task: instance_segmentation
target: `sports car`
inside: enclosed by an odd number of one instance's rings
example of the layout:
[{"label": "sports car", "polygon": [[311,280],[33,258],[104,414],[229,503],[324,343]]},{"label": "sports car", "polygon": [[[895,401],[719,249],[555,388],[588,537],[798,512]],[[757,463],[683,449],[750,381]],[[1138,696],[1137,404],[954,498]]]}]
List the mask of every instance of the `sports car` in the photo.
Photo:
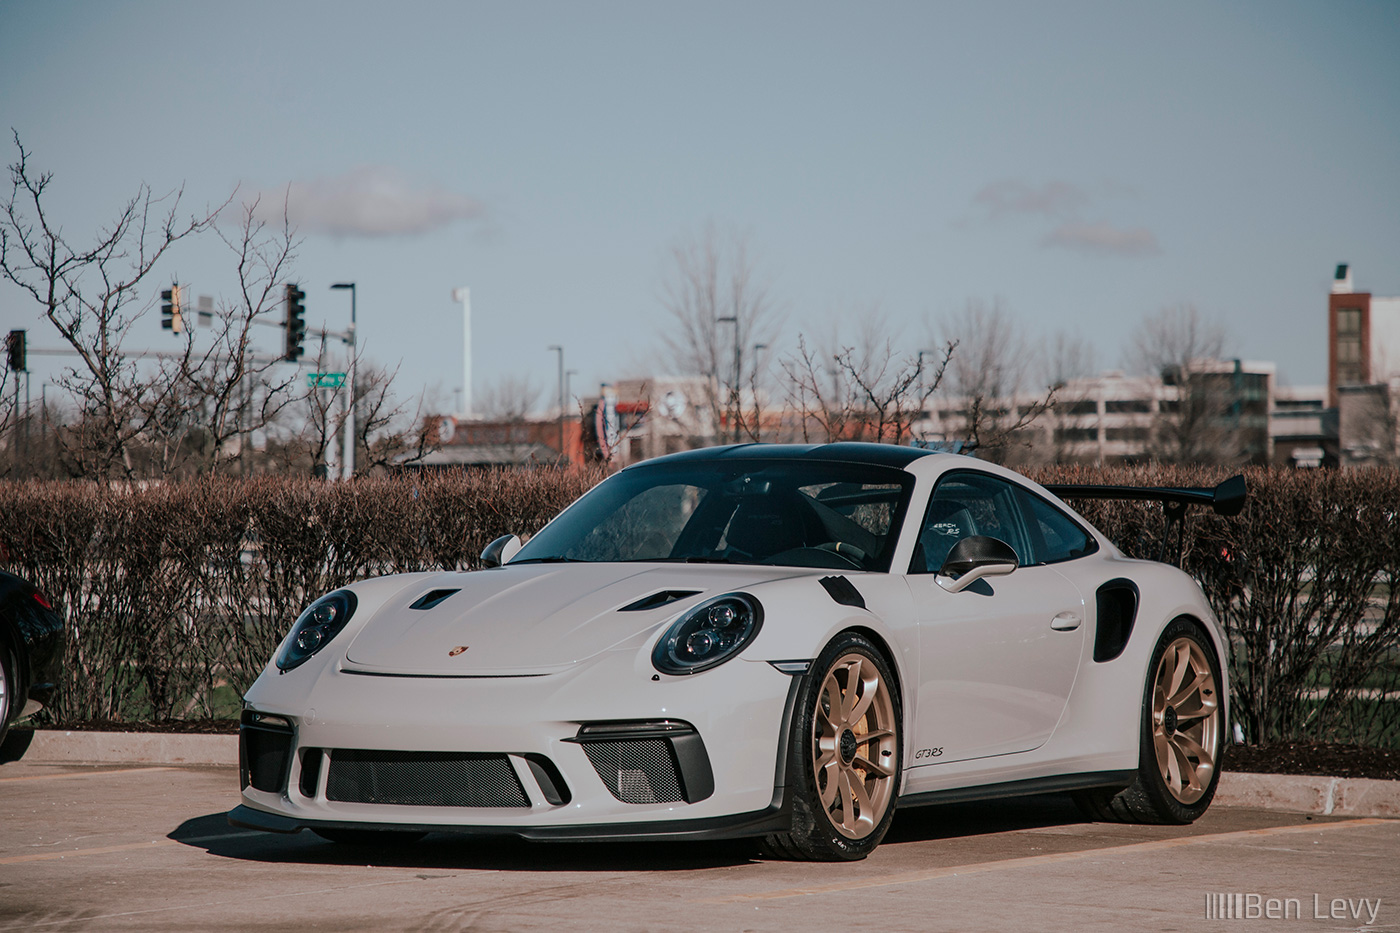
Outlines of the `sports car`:
[{"label": "sports car", "polygon": [[1242,478],[1210,490],[1040,486],[1012,471],[960,455],[889,445],[833,443],[823,445],[737,445],[669,455],[620,470],[573,503],[525,543],[506,535],[485,549],[483,571],[404,574],[365,580],[320,597],[303,612],[246,696],[242,724],[242,803],[228,815],[235,825],[277,832],[313,831],[336,842],[405,841],[435,831],[562,840],[757,838],[777,857],[830,860],[863,858],[881,841],[898,806],[1067,791],[1096,819],[1182,823],[1197,819],[1213,799],[1227,720],[1226,641],[1198,584],[1172,565],[1129,559],[1062,500],[1082,495],[1159,499],[1172,519],[1194,503],[1231,515],[1244,505]]}]

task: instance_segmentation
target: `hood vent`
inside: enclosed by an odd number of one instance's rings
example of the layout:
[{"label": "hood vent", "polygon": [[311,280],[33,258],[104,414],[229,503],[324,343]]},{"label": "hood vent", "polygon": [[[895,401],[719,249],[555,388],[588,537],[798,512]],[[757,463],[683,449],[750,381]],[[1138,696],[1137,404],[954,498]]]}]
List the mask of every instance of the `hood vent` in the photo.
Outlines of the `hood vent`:
[{"label": "hood vent", "polygon": [[437,589],[427,593],[417,599],[409,608],[415,610],[430,610],[461,590],[457,589]]},{"label": "hood vent", "polygon": [[682,599],[696,595],[702,591],[690,590],[663,590],[640,599],[622,608],[618,611],[642,611],[657,608]]}]

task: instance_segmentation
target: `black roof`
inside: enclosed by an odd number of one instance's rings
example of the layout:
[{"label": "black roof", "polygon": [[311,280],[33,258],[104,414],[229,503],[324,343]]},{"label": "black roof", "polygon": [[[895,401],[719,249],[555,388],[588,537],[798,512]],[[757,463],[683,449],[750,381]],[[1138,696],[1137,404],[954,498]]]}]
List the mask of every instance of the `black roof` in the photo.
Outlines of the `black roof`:
[{"label": "black roof", "polygon": [[807,460],[864,464],[894,467],[903,467],[920,458],[935,453],[927,449],[865,442],[838,442],[825,444],[771,444],[753,443],[694,449],[664,456],[633,465],[676,463],[707,460]]}]

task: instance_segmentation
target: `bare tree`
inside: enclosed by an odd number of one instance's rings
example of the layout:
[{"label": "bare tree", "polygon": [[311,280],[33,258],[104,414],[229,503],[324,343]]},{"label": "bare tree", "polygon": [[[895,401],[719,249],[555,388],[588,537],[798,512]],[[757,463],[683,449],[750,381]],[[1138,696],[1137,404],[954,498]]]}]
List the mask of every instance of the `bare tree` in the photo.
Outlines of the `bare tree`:
[{"label": "bare tree", "polygon": [[1342,387],[1339,396],[1339,439],[1343,461],[1348,465],[1393,465],[1400,461],[1400,378],[1387,383]]},{"label": "bare tree", "polygon": [[477,397],[477,406],[484,420],[514,423],[523,423],[537,405],[543,390],[528,377],[506,374],[493,383],[486,385]]},{"label": "bare tree", "polygon": [[1200,463],[1227,462],[1237,458],[1239,451],[1239,432],[1229,415],[1232,402],[1229,382],[1211,365],[1223,357],[1227,341],[1227,330],[1218,319],[1204,315],[1191,303],[1165,307],[1144,317],[1131,337],[1124,356],[1129,368],[1141,374],[1156,377],[1176,389],[1176,398],[1164,400],[1154,426],[1149,452],[1157,459],[1169,463]]},{"label": "bare tree", "polygon": [[357,359],[355,389],[357,412],[355,425],[356,433],[356,476],[419,462],[438,447],[428,429],[426,414],[429,407],[427,391],[421,392],[411,404],[398,402],[391,388],[398,372]]},{"label": "bare tree", "polygon": [[[1060,330],[1045,345],[1045,351],[1040,357],[1043,383],[1055,389],[1054,405],[1048,415],[1051,428],[1049,458],[1055,463],[1070,462],[1084,458],[1084,452],[1089,449],[1097,456],[1097,403],[1090,388],[1090,379],[1096,371],[1094,346],[1079,333]],[[1080,427],[1085,414],[1092,414],[1095,420],[1095,428]],[[1094,443],[1088,445],[1081,434],[1092,430],[1095,435]]]},{"label": "bare tree", "polygon": [[712,223],[697,236],[685,239],[672,248],[661,300],[671,320],[669,329],[662,334],[662,342],[677,375],[702,375],[707,381],[705,393],[715,437],[729,433],[735,440],[757,434],[757,424],[744,411],[742,386],[757,379],[754,346],[772,343],[780,324],[766,284],[759,274],[745,236],[720,234]]},{"label": "bare tree", "polygon": [[60,382],[79,402],[81,409],[80,447],[71,450],[81,474],[101,478],[117,473],[134,476],[133,440],[156,426],[178,388],[176,379],[144,379],[135,360],[122,352],[122,344],[140,314],[140,285],[174,244],[211,226],[220,209],[179,219],[182,188],[158,198],[144,182],[90,246],[74,247],[45,209],[45,193],[54,179],[51,172],[35,172],[17,133],[13,134],[19,158],[10,167],[11,191],[0,207],[0,275],[30,295],[79,358],[80,364],[69,368]]},{"label": "bare tree", "polygon": [[779,361],[785,383],[788,409],[804,442],[816,435],[827,441],[864,440],[901,444],[912,438],[915,424],[923,419],[927,400],[939,389],[956,346],[948,343],[937,361],[928,353],[901,354],[896,348],[900,341],[879,309],[867,308],[852,316],[859,324],[853,340],[843,340],[836,327],[815,344],[809,344],[807,335],[799,335],[797,351]]},{"label": "bare tree", "polygon": [[943,318],[938,325],[944,342],[956,342],[957,351],[947,365],[951,392],[962,404],[958,421],[966,442],[983,455],[995,460],[1017,459],[1034,445],[1025,435],[1027,429],[1053,406],[1057,389],[1054,384],[1029,394],[1026,374],[1036,369],[1036,356],[1022,328],[998,300],[989,305],[977,299],[968,301],[961,311]]}]

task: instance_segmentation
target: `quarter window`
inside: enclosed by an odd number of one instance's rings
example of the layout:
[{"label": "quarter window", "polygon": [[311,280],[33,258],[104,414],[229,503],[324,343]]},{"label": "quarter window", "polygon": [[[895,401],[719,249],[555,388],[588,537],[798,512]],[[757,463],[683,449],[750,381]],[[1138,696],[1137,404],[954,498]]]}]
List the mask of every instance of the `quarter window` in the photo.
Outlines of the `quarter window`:
[{"label": "quarter window", "polygon": [[1022,488],[1019,492],[1023,504],[1031,520],[1034,535],[1039,534],[1034,551],[1038,563],[1055,563],[1078,558],[1097,550],[1097,543],[1079,524],[1049,503]]}]

